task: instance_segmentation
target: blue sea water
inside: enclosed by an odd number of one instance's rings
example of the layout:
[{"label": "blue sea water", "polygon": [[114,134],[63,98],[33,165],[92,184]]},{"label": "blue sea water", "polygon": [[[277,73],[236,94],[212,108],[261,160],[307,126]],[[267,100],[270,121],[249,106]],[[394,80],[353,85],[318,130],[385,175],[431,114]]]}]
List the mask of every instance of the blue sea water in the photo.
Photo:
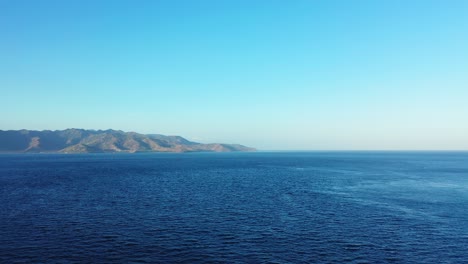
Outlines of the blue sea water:
[{"label": "blue sea water", "polygon": [[353,263],[468,263],[468,152],[260,152],[255,153],[122,154],[99,154],[65,155],[44,154],[0,155],[0,262],[69,263]]}]

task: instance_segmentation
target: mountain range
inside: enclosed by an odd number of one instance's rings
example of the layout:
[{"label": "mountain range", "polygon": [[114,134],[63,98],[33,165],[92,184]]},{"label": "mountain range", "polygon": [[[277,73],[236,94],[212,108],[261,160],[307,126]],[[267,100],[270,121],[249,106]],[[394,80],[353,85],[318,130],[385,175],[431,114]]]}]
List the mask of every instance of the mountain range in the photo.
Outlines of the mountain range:
[{"label": "mountain range", "polygon": [[129,153],[142,152],[222,152],[245,151],[254,151],[256,149],[236,144],[222,144],[218,143],[204,144],[190,141],[180,136],[168,136],[156,134],[141,134],[133,132],[126,132],[118,130],[96,130],[74,129],[50,131],[52,130],[39,131],[31,130],[0,130],[0,152],[40,153],[45,152],[72,153],[94,153],[117,152]]}]

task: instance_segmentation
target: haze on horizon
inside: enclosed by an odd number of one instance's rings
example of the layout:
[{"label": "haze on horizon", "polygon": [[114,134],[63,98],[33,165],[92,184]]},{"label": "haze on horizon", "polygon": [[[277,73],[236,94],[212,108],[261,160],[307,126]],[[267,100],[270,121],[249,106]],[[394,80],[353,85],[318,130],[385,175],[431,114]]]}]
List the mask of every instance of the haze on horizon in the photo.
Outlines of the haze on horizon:
[{"label": "haze on horizon", "polygon": [[53,130],[70,128],[109,129],[182,136],[201,143],[214,142],[237,143],[266,150],[366,150],[371,149],[468,150],[468,1],[401,1],[307,1],[178,1],[40,1],[6,0],[0,2],[0,130],[18,129]]}]

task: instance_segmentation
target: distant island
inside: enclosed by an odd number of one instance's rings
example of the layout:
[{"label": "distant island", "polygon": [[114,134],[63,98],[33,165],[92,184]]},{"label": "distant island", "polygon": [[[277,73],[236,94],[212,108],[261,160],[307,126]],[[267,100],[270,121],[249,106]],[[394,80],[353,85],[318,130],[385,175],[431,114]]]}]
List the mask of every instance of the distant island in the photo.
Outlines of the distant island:
[{"label": "distant island", "polygon": [[219,143],[205,144],[190,141],[180,136],[168,136],[156,134],[141,134],[133,132],[126,132],[118,130],[96,130],[74,129],[50,131],[52,130],[39,131],[31,130],[10,130],[6,131],[0,130],[0,152],[31,153],[118,153],[155,152],[215,152],[254,151],[256,149],[236,144],[223,144]]}]

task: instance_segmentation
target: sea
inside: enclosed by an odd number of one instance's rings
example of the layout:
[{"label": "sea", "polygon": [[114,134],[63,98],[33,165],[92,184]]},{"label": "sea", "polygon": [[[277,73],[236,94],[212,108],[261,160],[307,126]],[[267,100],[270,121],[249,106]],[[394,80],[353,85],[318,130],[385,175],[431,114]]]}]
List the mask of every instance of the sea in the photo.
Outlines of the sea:
[{"label": "sea", "polygon": [[468,152],[337,152],[180,153],[102,154],[0,154],[0,263],[468,263]]}]

